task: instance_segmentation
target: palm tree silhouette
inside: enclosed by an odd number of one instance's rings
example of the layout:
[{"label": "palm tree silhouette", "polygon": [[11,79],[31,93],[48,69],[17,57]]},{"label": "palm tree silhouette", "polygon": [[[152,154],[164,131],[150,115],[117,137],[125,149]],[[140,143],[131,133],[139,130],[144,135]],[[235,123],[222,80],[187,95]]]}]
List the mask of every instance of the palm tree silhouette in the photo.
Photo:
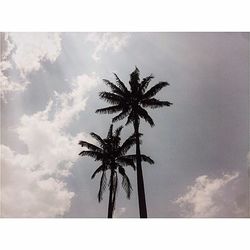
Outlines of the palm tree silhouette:
[{"label": "palm tree silhouette", "polygon": [[111,120],[114,122],[121,120],[128,116],[126,125],[133,123],[136,140],[136,154],[137,176],[137,182],[140,217],[147,218],[147,211],[145,195],[143,175],[141,162],[143,158],[140,151],[140,141],[139,139],[140,135],[139,128],[140,122],[140,118],[144,119],[148,123],[152,126],[154,126],[154,122],[148,113],[145,108],[156,108],[173,105],[171,102],[165,101],[161,101],[153,97],[161,90],[161,89],[170,84],[167,82],[160,82],[147,90],[150,81],[154,78],[152,74],[144,78],[140,82],[140,73],[137,66],[134,71],[130,74],[130,79],[129,83],[130,87],[130,91],[115,73],[116,85],[108,80],[105,79],[103,80],[109,88],[110,86],[111,92],[106,92],[104,91],[99,94],[100,98],[113,105],[108,107],[95,110],[98,113],[105,114],[109,114],[121,112]]},{"label": "palm tree silhouette", "polygon": [[[124,167],[131,166],[135,171],[135,166],[134,161],[136,157],[135,155],[126,155],[129,149],[136,143],[136,139],[135,135],[132,135],[121,144],[120,141],[121,141],[120,134],[122,129],[122,125],[113,132],[113,125],[111,125],[108,132],[107,137],[103,139],[95,133],[89,133],[97,142],[99,146],[93,144],[86,141],[80,141],[79,144],[83,147],[85,147],[90,150],[85,150],[79,153],[79,155],[84,156],[89,156],[95,159],[95,161],[100,161],[101,165],[97,168],[91,177],[93,179],[97,173],[102,173],[100,181],[100,185],[98,195],[98,201],[100,202],[103,198],[103,193],[106,189],[107,183],[106,171],[110,170],[109,189],[108,218],[112,218],[115,206],[116,196],[118,182],[117,169],[122,178],[122,185],[127,195],[127,198],[130,199],[132,188],[130,181],[125,171]],[[152,164],[153,162],[151,158],[144,155],[144,160]]]}]

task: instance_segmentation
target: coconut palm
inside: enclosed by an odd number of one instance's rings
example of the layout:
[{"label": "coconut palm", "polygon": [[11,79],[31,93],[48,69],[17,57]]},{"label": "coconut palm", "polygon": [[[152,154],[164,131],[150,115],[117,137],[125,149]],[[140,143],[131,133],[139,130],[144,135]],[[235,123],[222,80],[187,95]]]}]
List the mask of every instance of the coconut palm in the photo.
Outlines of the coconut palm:
[{"label": "coconut palm", "polygon": [[129,80],[130,89],[128,89],[124,83],[120,79],[115,73],[116,83],[112,83],[111,81],[104,79],[105,84],[111,88],[111,92],[104,91],[99,93],[100,98],[111,104],[111,106],[103,108],[96,110],[97,113],[104,114],[110,114],[118,112],[120,113],[111,120],[114,122],[118,121],[127,117],[126,125],[133,123],[136,140],[136,154],[137,176],[138,197],[139,203],[139,210],[141,218],[147,218],[147,211],[144,187],[144,182],[143,177],[142,166],[141,162],[143,158],[140,151],[140,139],[139,141],[140,134],[139,127],[141,118],[143,119],[152,126],[154,126],[154,122],[148,113],[145,108],[151,108],[153,109],[172,105],[172,103],[167,101],[161,101],[153,97],[161,90],[161,89],[170,84],[167,82],[160,82],[155,85],[149,89],[147,89],[150,82],[153,78],[152,74],[144,78],[143,78],[141,82],[139,77],[140,73],[137,66],[134,71],[130,74],[130,82]]},{"label": "coconut palm", "polygon": [[[108,218],[112,218],[115,206],[117,188],[118,184],[118,179],[117,170],[122,177],[122,186],[127,194],[127,198],[130,199],[132,188],[130,181],[127,175],[124,167],[130,166],[135,169],[134,159],[135,161],[135,155],[127,155],[128,150],[136,143],[135,135],[132,135],[121,144],[121,140],[120,135],[122,128],[122,126],[118,128],[113,133],[113,125],[111,125],[108,133],[106,138],[102,138],[95,133],[89,134],[95,139],[99,146],[93,144],[86,141],[80,141],[79,144],[83,147],[85,147],[89,150],[85,150],[79,153],[79,155],[84,156],[89,156],[95,159],[95,161],[100,161],[101,165],[97,168],[91,177],[92,179],[97,175],[95,174],[101,173],[100,185],[98,195],[98,201],[100,202],[103,198],[103,193],[105,190],[107,185],[107,181],[106,172],[110,170],[109,187]],[[144,160],[152,164],[153,162],[151,158],[143,155]]]}]

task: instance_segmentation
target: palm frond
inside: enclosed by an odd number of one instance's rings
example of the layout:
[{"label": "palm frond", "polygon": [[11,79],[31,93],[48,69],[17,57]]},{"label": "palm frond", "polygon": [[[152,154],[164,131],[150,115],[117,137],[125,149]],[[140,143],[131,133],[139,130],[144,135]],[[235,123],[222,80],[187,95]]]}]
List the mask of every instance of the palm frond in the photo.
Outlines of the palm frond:
[{"label": "palm frond", "polygon": [[95,111],[96,113],[105,114],[110,114],[118,112],[122,110],[122,106],[120,105],[113,105],[115,106],[111,106],[104,108],[98,109]]},{"label": "palm frond", "polygon": [[82,151],[78,154],[81,156],[88,156],[93,158],[97,161],[102,159],[103,158],[103,154],[99,152],[93,151],[84,151],[86,150]]},{"label": "palm frond", "polygon": [[136,144],[136,139],[135,135],[133,135],[131,136],[123,142],[122,146],[120,147],[120,151],[121,155],[125,155],[128,150],[134,145]]},{"label": "palm frond", "polygon": [[113,83],[108,80],[104,79],[103,78],[104,83],[111,88],[112,92],[119,95],[123,96],[124,95],[124,91],[118,87]]},{"label": "palm frond", "polygon": [[[150,157],[143,154],[141,154],[141,160],[150,164],[154,164],[154,162]],[[131,160],[136,161],[137,157],[134,153],[133,155],[126,155],[125,157],[129,159],[133,159]]]},{"label": "palm frond", "polygon": [[127,125],[136,121],[136,119],[137,119],[139,123],[139,117],[135,115],[134,111],[133,110],[129,113],[127,121],[125,125]]},{"label": "palm frond", "polygon": [[125,85],[120,79],[117,75],[117,74],[114,73],[116,79],[116,83],[117,83],[119,87],[123,92],[125,94],[129,92],[126,86]]},{"label": "palm frond", "polygon": [[99,144],[102,148],[104,148],[106,144],[105,143],[105,142],[100,136],[93,132],[90,133],[90,134]]},{"label": "palm frond", "polygon": [[140,88],[142,93],[145,93],[146,88],[147,90],[148,85],[150,82],[154,77],[152,74],[150,76],[143,78],[142,82],[141,80],[141,84]]},{"label": "palm frond", "polygon": [[125,156],[120,156],[122,157],[118,157],[116,160],[118,164],[125,167],[126,166],[131,166],[135,171],[136,167],[133,159],[129,158],[128,158]]},{"label": "palm frond", "polygon": [[127,110],[124,110],[119,114],[112,119],[112,122],[114,122],[124,119],[128,114],[130,112],[128,108]]},{"label": "palm frond", "polygon": [[140,78],[139,77],[140,73],[138,68],[136,66],[135,69],[130,75],[130,80],[129,82],[131,89],[132,92],[138,89],[139,85]]},{"label": "palm frond", "polygon": [[138,109],[138,115],[151,125],[152,128],[154,125],[155,125],[153,120],[149,115],[147,111],[139,106]]},{"label": "palm frond", "polygon": [[106,189],[107,183],[106,173],[107,172],[103,171],[100,182],[100,185],[98,193],[98,201],[100,202],[103,198],[103,194]]},{"label": "palm frond", "polygon": [[100,152],[102,152],[102,150],[97,146],[86,141],[79,141],[79,144],[83,147],[85,147],[93,151]]},{"label": "palm frond", "polygon": [[154,162],[150,157],[143,154],[141,156],[142,161],[146,162],[152,165],[153,163],[154,165]]},{"label": "palm frond", "polygon": [[150,89],[144,94],[143,98],[146,99],[150,98],[157,94],[162,88],[169,85],[169,83],[167,82],[160,82],[154,86]]},{"label": "palm frond", "polygon": [[113,135],[113,124],[111,124],[107,135],[107,138],[111,138]]},{"label": "palm frond", "polygon": [[94,172],[91,177],[92,180],[96,175],[98,173],[102,171],[105,171],[105,167],[106,166],[102,165],[98,167]]},{"label": "palm frond", "polygon": [[99,94],[100,98],[105,100],[107,102],[112,104],[116,104],[118,105],[122,103],[123,102],[123,98],[120,96],[116,94],[108,92],[102,91],[104,92],[100,92]]},{"label": "palm frond", "polygon": [[115,131],[114,135],[116,136],[114,137],[120,137],[121,131],[123,128],[123,126],[119,126]]},{"label": "palm frond", "polygon": [[166,106],[168,106],[172,105],[172,103],[167,101],[161,101],[157,99],[153,98],[149,99],[145,99],[141,101],[142,106],[145,107],[154,108],[152,109],[157,108],[158,108]]},{"label": "palm frond", "polygon": [[130,181],[127,175],[126,174],[125,169],[123,167],[119,167],[119,172],[122,176],[122,186],[125,191],[127,195],[127,198],[130,199],[132,188]]}]

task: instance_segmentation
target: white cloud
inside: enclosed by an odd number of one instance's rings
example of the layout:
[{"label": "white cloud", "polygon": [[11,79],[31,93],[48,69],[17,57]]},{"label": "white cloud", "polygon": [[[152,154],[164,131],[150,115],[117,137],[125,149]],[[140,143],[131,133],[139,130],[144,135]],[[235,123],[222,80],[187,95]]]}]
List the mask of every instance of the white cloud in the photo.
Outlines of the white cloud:
[{"label": "white cloud", "polygon": [[70,94],[63,94],[57,95],[59,94],[55,92],[57,98],[57,102],[59,102],[61,107],[61,109],[55,116],[55,120],[56,126],[66,126],[72,118],[72,117],[76,116],[79,112],[84,110],[85,108],[87,98],[85,97],[85,93],[89,91],[94,85],[95,87],[98,80],[95,76],[96,75],[90,76],[86,75],[83,75],[79,76],[72,82],[73,90]]},{"label": "white cloud", "polygon": [[[4,52],[3,59],[0,63],[0,71],[1,93],[1,97],[5,100],[5,95],[14,91],[24,91],[28,84],[27,75],[34,71],[38,71],[41,67],[43,62],[48,61],[52,63],[57,59],[61,52],[61,38],[59,33],[5,33],[3,41],[4,41]],[[15,70],[15,77],[19,79],[12,80],[12,76],[10,70]]]},{"label": "white cloud", "polygon": [[115,52],[119,51],[123,48],[127,46],[130,35],[127,33],[92,33],[88,35],[87,40],[93,42],[96,46],[94,51],[92,55],[92,58],[96,61],[100,60],[101,56],[99,55],[104,51],[111,50]]},{"label": "white cloud", "polygon": [[15,49],[12,55],[12,58],[16,65],[17,69],[19,69],[22,75],[25,75],[33,71],[38,71],[41,67],[41,63],[45,61],[55,62],[55,61],[60,54],[61,50],[61,38],[59,33],[45,33],[42,32],[38,33],[9,33],[10,41],[14,45]]},{"label": "white cloud", "polygon": [[191,217],[208,217],[233,216],[235,217],[246,216],[246,207],[240,207],[236,200],[234,196],[233,191],[236,187],[236,181],[239,176],[239,172],[232,174],[224,174],[221,178],[217,178],[213,179],[205,175],[196,178],[195,183],[187,188],[187,192],[177,198],[174,202],[176,204],[180,207],[182,212],[182,216]]},{"label": "white cloud", "polygon": [[8,147],[1,145],[2,157],[2,211],[2,217],[52,217],[58,215],[62,215],[69,209],[71,200],[74,195],[74,193],[68,191],[64,182],[54,177],[46,177],[38,171],[32,170],[32,165],[38,163],[29,155],[16,154]]},{"label": "white cloud", "polygon": [[8,39],[9,37],[7,33],[6,32],[5,37],[2,32],[1,35],[1,40],[2,54],[0,60],[0,83],[1,97],[6,103],[6,93],[18,91],[23,91],[25,88],[27,84],[26,82],[22,80],[19,82],[15,81],[17,80],[12,80],[8,75],[8,71],[12,69],[13,68],[12,64],[8,58],[13,50],[14,46]]},{"label": "white cloud", "polygon": [[53,217],[59,215],[63,215],[70,207],[72,198],[75,194],[69,191],[65,182],[64,178],[69,175],[71,170],[78,158],[79,148],[78,141],[87,137],[86,133],[80,133],[73,137],[65,131],[67,126],[85,109],[86,103],[86,95],[90,89],[95,87],[98,79],[94,76],[83,75],[75,79],[72,84],[72,90],[68,93],[56,94],[56,98],[50,101],[45,109],[30,115],[23,115],[16,130],[19,138],[27,147],[27,154],[21,154],[4,145],[1,145],[2,151],[2,208],[2,215],[5,217]]},{"label": "white cloud", "polygon": [[26,85],[26,83],[22,83],[14,81],[13,81],[7,77],[7,75],[6,71],[10,69],[11,68],[11,64],[7,61],[3,61],[1,62],[0,63],[0,84],[1,94],[1,98],[6,102],[5,94],[9,92],[19,91],[23,91],[25,89]]}]

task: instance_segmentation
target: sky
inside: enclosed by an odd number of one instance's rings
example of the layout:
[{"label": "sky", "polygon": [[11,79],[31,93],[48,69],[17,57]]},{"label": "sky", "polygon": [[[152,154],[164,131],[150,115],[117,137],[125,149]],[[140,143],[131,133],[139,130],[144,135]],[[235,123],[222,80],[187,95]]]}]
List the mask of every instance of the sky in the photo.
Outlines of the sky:
[{"label": "sky", "polygon": [[[113,115],[97,115],[94,110],[109,105],[98,98],[99,91],[107,89],[102,79],[114,80],[114,72],[128,85],[129,74],[138,66],[142,78],[152,73],[155,77],[152,82],[166,81],[170,84],[157,95],[158,99],[170,101],[174,104],[170,107],[148,111],[156,124],[152,129],[148,124],[141,123],[141,131],[144,135],[141,151],[155,161],[154,165],[143,164],[144,178],[148,215],[152,218],[183,217],[247,217],[249,213],[249,187],[248,170],[250,159],[249,144],[249,33],[153,33],[1,33],[1,53],[0,72],[1,94],[1,217],[57,217],[98,218],[107,217],[108,197],[107,190],[102,202],[98,203],[97,197],[100,175],[91,181],[90,177],[99,165],[91,159],[77,155],[81,150],[78,140],[92,140],[88,133],[93,132],[105,137]],[[139,217],[135,170],[126,169],[133,188],[131,200],[127,200],[124,190],[119,186],[114,217],[129,218]],[[122,132],[123,140],[133,132],[131,126],[125,126]],[[124,125],[124,119],[113,126]]]}]

